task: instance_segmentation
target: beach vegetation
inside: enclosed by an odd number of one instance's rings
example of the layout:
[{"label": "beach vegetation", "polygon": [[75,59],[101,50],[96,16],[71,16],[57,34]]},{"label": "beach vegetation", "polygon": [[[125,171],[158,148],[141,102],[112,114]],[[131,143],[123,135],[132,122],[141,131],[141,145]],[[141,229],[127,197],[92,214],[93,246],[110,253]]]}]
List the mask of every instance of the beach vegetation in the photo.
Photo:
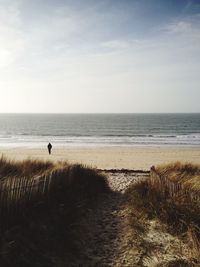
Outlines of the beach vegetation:
[{"label": "beach vegetation", "polygon": [[[174,235],[182,239],[186,243],[189,248],[191,253],[190,258],[190,266],[199,266],[200,262],[200,184],[200,165],[196,165],[188,163],[175,162],[170,164],[157,166],[151,168],[150,177],[142,179],[137,183],[132,185],[126,192],[128,203],[132,210],[132,214],[136,214],[138,222],[136,223],[142,225],[136,229],[141,229],[145,226],[148,227],[147,222],[151,220],[159,220],[164,225],[166,225],[168,231]],[[143,234],[141,230],[138,234]],[[183,266],[181,265],[171,265],[174,266]],[[131,219],[132,224],[133,219]]]},{"label": "beach vegetation", "polygon": [[79,264],[81,259],[80,252],[84,244],[85,227],[80,224],[81,218],[83,218],[88,207],[95,205],[102,194],[106,193],[109,189],[107,182],[106,177],[96,170],[79,164],[71,165],[66,162],[61,162],[55,163],[48,161],[31,160],[17,161],[11,161],[5,158],[0,158],[0,233],[1,237],[0,242],[0,266],[10,267],[11,266],[25,266],[29,267],[50,266],[69,266],[70,261]]}]

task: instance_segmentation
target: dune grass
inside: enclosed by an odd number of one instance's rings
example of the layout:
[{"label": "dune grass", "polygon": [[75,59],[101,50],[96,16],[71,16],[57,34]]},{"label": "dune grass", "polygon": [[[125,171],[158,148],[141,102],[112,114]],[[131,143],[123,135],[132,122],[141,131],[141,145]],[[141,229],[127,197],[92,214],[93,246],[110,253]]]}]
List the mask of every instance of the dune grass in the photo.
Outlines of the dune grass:
[{"label": "dune grass", "polygon": [[0,158],[0,233],[1,237],[0,242],[0,266],[25,266],[29,267],[50,266],[70,266],[71,263],[80,260],[80,252],[83,245],[82,240],[85,234],[84,230],[84,226],[79,223],[85,212],[88,207],[97,203],[100,196],[109,190],[106,178],[94,169],[89,168],[81,165],[70,165],[64,162],[54,163],[49,161],[25,160],[20,162],[10,161],[4,158]]},{"label": "dune grass", "polygon": [[24,176],[31,177],[34,175],[41,174],[46,171],[50,171],[55,165],[50,161],[44,161],[28,159],[22,161],[18,161],[10,160],[2,156],[0,159],[0,180],[3,179],[4,179],[9,176],[20,176],[18,177]]},{"label": "dune grass", "polygon": [[[168,225],[168,230],[172,233],[184,239],[191,249],[191,255],[196,261],[200,262],[200,182],[200,165],[194,165],[189,163],[185,164],[178,162],[166,165],[161,165],[157,167],[152,167],[150,177],[134,185],[126,192],[129,200],[129,204],[140,219],[137,223],[141,224],[141,228],[146,225],[145,222],[145,218],[151,219],[156,218]],[[191,266],[195,266],[195,264],[191,264]]]},{"label": "dune grass", "polygon": [[156,170],[161,176],[165,176],[167,177],[169,181],[174,182],[179,184],[184,188],[194,192],[200,193],[200,165],[188,163],[184,164],[179,163],[181,162],[176,162],[174,163],[165,165],[161,165],[156,168]]}]

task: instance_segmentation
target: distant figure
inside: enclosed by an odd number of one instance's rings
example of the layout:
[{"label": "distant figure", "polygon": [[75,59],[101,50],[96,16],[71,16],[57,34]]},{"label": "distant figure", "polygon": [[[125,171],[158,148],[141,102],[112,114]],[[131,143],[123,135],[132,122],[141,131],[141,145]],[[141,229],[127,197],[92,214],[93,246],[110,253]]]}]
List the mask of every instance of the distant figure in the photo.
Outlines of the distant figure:
[{"label": "distant figure", "polygon": [[52,146],[50,142],[47,147],[48,149],[49,154],[51,154],[51,152]]}]

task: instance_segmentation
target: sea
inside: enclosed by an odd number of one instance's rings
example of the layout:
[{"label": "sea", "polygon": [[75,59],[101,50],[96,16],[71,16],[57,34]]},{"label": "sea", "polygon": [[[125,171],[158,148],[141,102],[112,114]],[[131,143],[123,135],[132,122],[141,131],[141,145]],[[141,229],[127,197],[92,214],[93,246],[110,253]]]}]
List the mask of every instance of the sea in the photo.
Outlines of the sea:
[{"label": "sea", "polygon": [[7,148],[22,147],[37,148],[46,146],[49,141],[53,146],[66,147],[123,147],[146,146],[167,146],[200,147],[200,113],[196,114],[173,114],[168,114],[0,114],[0,147]]}]

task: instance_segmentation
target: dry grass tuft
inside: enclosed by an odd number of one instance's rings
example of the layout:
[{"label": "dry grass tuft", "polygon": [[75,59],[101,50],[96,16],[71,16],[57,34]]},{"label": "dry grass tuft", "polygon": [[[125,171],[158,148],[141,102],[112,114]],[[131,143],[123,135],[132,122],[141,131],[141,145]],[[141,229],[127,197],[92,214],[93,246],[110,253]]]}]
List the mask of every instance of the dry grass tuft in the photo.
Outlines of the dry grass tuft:
[{"label": "dry grass tuft", "polygon": [[183,187],[182,188],[188,189],[195,192],[200,193],[200,165],[188,163],[184,164],[182,164],[179,162],[169,164],[165,165],[161,165],[156,168],[156,171],[162,176],[166,176],[169,181],[179,184]]},{"label": "dry grass tuft", "polygon": [[[149,219],[158,218],[169,226],[169,229],[173,234],[178,235],[188,243],[191,249],[191,257],[199,261],[200,249],[200,166],[191,164],[182,164],[179,162],[169,164],[156,167],[158,168],[152,167],[150,177],[131,187],[127,192],[128,197],[131,199],[130,203],[134,211],[140,212],[146,215]],[[180,265],[168,265],[171,266],[196,266],[184,264]]]},{"label": "dry grass tuft", "polygon": [[169,262],[169,263],[164,266],[166,267],[195,267],[195,264],[192,263],[187,261],[188,260],[180,259],[175,259],[177,260],[173,260]]},{"label": "dry grass tuft", "polygon": [[0,179],[5,179],[5,177],[10,176],[17,176],[22,177],[20,176],[25,176],[29,177],[30,176],[42,174],[43,172],[51,170],[54,166],[54,164],[50,161],[44,161],[27,159],[22,161],[19,161],[9,160],[3,156],[0,159]]},{"label": "dry grass tuft", "polygon": [[19,162],[10,161],[4,158],[0,158],[0,232],[1,236],[0,245],[0,266],[9,267],[21,266],[34,267],[69,266],[73,262],[79,264],[80,252],[83,246],[82,241],[82,237],[86,234],[84,231],[84,226],[80,225],[81,218],[84,216],[85,211],[89,206],[94,205],[98,202],[98,198],[109,190],[106,178],[94,169],[89,168],[81,165],[70,165],[66,163],[53,163],[49,161],[26,160]]}]

